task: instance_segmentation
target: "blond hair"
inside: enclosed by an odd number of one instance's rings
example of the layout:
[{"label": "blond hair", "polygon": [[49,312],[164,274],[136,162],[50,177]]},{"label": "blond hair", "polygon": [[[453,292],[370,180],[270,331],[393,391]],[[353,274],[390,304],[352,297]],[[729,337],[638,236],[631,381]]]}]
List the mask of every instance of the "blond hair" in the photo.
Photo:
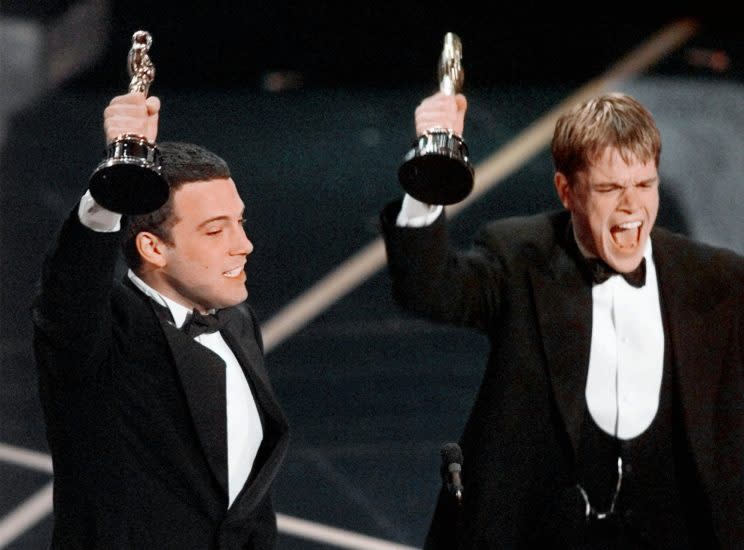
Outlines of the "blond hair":
[{"label": "blond hair", "polygon": [[611,93],[597,97],[578,105],[560,117],[556,123],[551,148],[555,170],[564,174],[570,183],[577,172],[585,171],[593,161],[599,157],[608,146],[617,149],[622,159],[628,163],[632,157],[644,163],[653,160],[658,168],[661,151],[661,137],[652,115],[647,109],[631,96],[619,93]]}]

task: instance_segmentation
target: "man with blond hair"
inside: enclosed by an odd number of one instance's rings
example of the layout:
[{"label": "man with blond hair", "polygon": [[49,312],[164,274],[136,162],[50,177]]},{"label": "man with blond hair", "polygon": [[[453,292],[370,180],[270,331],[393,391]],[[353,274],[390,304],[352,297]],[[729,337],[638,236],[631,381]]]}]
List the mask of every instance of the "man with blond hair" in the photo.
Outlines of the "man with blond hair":
[{"label": "man with blond hair", "polygon": [[[432,320],[477,328],[489,338],[491,350],[479,391],[461,439],[463,502],[460,510],[443,489],[427,540],[427,548],[742,548],[744,542],[744,257],[654,227],[659,207],[661,137],[652,116],[634,97],[609,93],[580,104],[559,118],[553,135],[554,185],[564,211],[491,221],[482,228],[469,252],[453,250],[448,240],[445,214],[440,206],[423,204],[409,196],[385,208],[382,219],[395,300],[403,307]],[[462,135],[466,105],[464,96],[438,93],[424,100],[416,110],[416,130],[420,134],[433,127],[448,128]]]}]

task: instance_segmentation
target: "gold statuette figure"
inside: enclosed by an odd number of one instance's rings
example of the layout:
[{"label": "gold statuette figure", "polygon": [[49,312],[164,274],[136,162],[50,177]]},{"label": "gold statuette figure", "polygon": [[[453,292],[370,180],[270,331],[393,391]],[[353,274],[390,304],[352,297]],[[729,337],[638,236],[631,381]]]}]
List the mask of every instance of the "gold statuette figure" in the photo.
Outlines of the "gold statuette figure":
[{"label": "gold statuette figure", "polygon": [[[100,163],[90,178],[89,185],[91,194],[97,203],[112,211],[129,215],[146,213],[156,210],[165,203],[169,194],[168,184],[161,175],[160,154],[156,144],[149,142],[145,137],[134,134],[125,134],[118,137],[108,145],[106,159]],[[139,30],[133,34],[131,48],[128,55],[128,69],[130,77],[129,92],[147,95],[155,74],[155,68],[148,54],[153,39],[148,32]]]},{"label": "gold statuette figure", "polygon": [[[462,200],[472,191],[474,180],[474,172],[469,159],[467,147],[462,137],[449,128],[432,128],[419,137],[406,155],[398,171],[399,182],[409,195],[427,204],[452,204]],[[438,73],[440,91],[451,96],[461,92],[464,80],[464,71],[462,65],[462,46],[459,37],[452,33],[446,33],[439,62]]]}]

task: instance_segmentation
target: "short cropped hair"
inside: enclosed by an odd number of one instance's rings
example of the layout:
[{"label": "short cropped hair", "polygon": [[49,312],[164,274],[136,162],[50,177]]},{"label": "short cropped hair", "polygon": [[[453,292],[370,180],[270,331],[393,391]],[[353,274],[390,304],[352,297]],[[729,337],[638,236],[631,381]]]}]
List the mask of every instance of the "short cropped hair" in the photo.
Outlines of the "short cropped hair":
[{"label": "short cropped hair", "polygon": [[632,156],[644,163],[653,160],[658,168],[661,152],[661,137],[653,117],[647,109],[631,96],[619,93],[611,93],[594,98],[578,105],[560,117],[556,123],[551,148],[555,170],[564,174],[571,185],[577,173],[587,170],[592,162],[600,156],[608,146],[617,149],[622,159],[628,162]]},{"label": "short cropped hair", "polygon": [[176,222],[173,215],[173,196],[175,191],[185,184],[191,182],[230,178],[229,167],[223,159],[214,153],[198,145],[180,142],[163,142],[158,144],[161,155],[162,174],[169,186],[169,196],[164,205],[154,212],[129,217],[124,230],[122,248],[127,265],[135,271],[141,267],[142,260],[136,246],[136,238],[139,233],[144,231],[153,233],[168,244],[172,244],[171,229]]}]

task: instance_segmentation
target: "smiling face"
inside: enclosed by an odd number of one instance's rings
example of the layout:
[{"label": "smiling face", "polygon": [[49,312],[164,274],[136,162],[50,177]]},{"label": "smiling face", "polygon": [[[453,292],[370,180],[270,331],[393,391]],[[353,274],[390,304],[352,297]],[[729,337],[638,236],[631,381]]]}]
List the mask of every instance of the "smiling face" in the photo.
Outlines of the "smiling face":
[{"label": "smiling face", "polygon": [[167,242],[152,234],[142,232],[138,236],[140,252],[147,261],[148,268],[144,274],[146,282],[164,295],[189,308],[196,308],[202,312],[232,306],[244,301],[247,297],[245,266],[247,257],[254,249],[243,228],[244,205],[231,178],[220,178],[203,181],[190,182],[179,187],[172,195],[173,205],[172,216],[175,221],[169,231],[170,237]]},{"label": "smiling face", "polygon": [[571,213],[574,230],[578,242],[590,253],[599,257],[618,272],[630,272],[641,263],[647,241],[656,219],[659,206],[659,179],[656,164],[653,159],[641,163],[631,152],[622,156],[617,148],[608,146],[588,164],[586,169],[575,173],[572,182],[561,171],[555,174],[555,185],[561,202]]}]

